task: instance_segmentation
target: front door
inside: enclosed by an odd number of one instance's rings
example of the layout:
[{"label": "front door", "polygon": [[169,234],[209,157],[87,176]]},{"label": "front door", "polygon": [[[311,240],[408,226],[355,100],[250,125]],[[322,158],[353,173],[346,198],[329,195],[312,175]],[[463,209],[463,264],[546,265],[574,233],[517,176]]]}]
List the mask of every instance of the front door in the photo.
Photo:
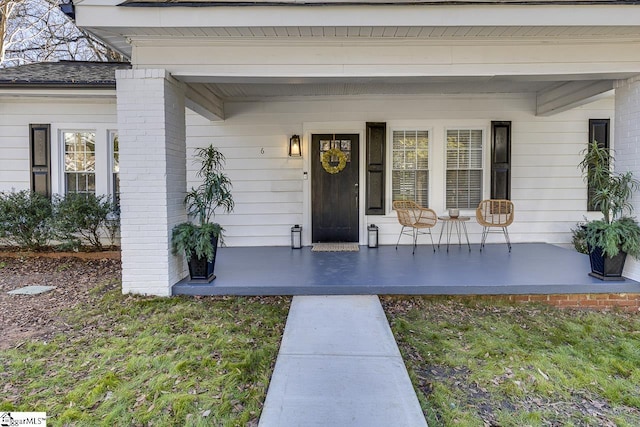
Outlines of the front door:
[{"label": "front door", "polygon": [[312,242],[359,242],[359,190],[358,185],[359,169],[358,165],[359,153],[359,134],[313,134],[311,148],[312,162]]}]

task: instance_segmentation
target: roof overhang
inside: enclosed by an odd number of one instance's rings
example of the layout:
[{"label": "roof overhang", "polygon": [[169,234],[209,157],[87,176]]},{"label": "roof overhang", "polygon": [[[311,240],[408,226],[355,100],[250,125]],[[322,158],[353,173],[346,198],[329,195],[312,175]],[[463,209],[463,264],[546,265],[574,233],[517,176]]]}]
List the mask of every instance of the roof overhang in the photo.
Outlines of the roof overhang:
[{"label": "roof overhang", "polygon": [[[640,73],[640,60],[630,53],[640,46],[640,9],[638,1],[515,1],[511,0],[489,1],[346,1],[285,0],[281,1],[131,0],[77,0],[76,6],[77,23],[111,45],[131,56],[134,67],[165,69],[199,93],[212,95],[217,102],[206,109],[213,112],[227,101],[276,97],[396,94],[517,93],[535,93],[539,99],[537,107],[540,114],[551,114],[608,93],[616,80],[629,78]],[[395,63],[386,61],[381,68],[376,61],[368,62],[358,54],[360,47],[370,50],[377,45],[387,50],[382,54],[394,59],[400,50],[420,55],[422,62],[411,62],[411,54],[406,54]],[[587,46],[605,55],[592,64],[585,55],[575,62],[572,49],[575,44],[584,53]],[[510,49],[520,62],[510,62],[502,55],[497,63],[480,63],[503,48]],[[522,59],[522,45],[534,61],[530,66]],[[551,47],[563,44],[564,48],[550,55]],[[610,61],[612,45],[616,48],[615,58]],[[581,95],[572,97],[570,89],[574,89]],[[354,51],[359,58],[352,62]]]},{"label": "roof overhang", "polygon": [[111,90],[115,91],[115,83],[95,84],[74,83],[64,82],[57,82],[49,81],[45,83],[35,82],[10,82],[0,81],[0,89],[18,89],[41,90],[59,90],[57,89],[64,90],[70,89],[79,90]]},{"label": "roof overhang", "polygon": [[17,98],[40,98],[73,99],[83,99],[100,100],[109,99],[115,102],[116,96],[116,92],[115,88],[90,89],[86,88],[82,89],[73,87],[12,87],[0,86],[0,97]]},{"label": "roof overhang", "polygon": [[194,2],[184,3],[179,1],[163,2],[148,1],[143,3],[118,6],[118,0],[76,0],[76,23],[115,48],[131,57],[132,53],[130,42],[138,37],[211,37],[236,39],[265,38],[298,38],[302,37],[341,38],[365,37],[382,38],[422,37],[430,39],[464,39],[471,36],[551,39],[558,36],[611,38],[616,37],[640,37],[640,8],[636,2],[581,1],[529,2],[431,2],[427,3],[405,2],[286,2]]}]

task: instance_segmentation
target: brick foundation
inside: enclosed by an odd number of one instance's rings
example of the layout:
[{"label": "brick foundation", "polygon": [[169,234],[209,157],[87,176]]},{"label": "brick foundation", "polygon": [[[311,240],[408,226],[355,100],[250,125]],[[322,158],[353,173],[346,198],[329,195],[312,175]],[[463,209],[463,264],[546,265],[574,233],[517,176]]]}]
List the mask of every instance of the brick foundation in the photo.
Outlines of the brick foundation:
[{"label": "brick foundation", "polygon": [[627,312],[640,312],[640,294],[621,293],[619,294],[562,294],[540,295],[495,295],[479,296],[478,298],[485,300],[497,300],[526,303],[531,302],[544,303],[561,308],[573,308],[592,309],[606,311],[615,309]]}]

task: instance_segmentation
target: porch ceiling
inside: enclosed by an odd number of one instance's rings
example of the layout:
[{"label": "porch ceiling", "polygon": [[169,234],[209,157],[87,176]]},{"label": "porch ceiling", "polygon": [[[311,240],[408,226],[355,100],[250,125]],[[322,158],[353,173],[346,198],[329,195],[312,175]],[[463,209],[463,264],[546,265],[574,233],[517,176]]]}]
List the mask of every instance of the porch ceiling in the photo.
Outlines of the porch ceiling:
[{"label": "porch ceiling", "polygon": [[406,77],[353,77],[349,78],[307,77],[249,77],[173,76],[188,84],[189,107],[210,120],[218,120],[225,119],[224,106],[225,102],[291,98],[334,96],[361,96],[372,95],[395,96],[430,95],[455,95],[529,93],[536,94],[536,115],[551,115],[585,104],[612,93],[616,79],[630,78],[634,74],[624,73],[610,73],[601,75],[523,76]]},{"label": "porch ceiling", "polygon": [[[330,96],[387,95],[411,95],[440,94],[444,95],[506,93],[539,93],[550,90],[567,82],[576,80],[570,76],[538,78],[539,76],[526,78],[522,76],[478,77],[455,77],[445,78],[441,77],[383,78],[338,78],[334,79],[320,78],[292,78],[252,79],[212,78],[189,76],[185,77],[175,76],[182,80],[188,82],[195,88],[203,89],[214,94],[223,101],[246,100],[281,97]],[[632,75],[618,74],[614,76],[599,76],[599,80],[611,82],[616,79],[632,77]]]}]

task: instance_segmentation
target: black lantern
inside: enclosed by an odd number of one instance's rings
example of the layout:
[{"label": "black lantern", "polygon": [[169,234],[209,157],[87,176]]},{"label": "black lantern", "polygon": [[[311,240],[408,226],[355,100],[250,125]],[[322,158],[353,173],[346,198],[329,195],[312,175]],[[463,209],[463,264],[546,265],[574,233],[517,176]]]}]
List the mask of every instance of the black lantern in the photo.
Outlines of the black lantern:
[{"label": "black lantern", "polygon": [[301,157],[301,143],[299,135],[292,135],[289,142],[289,152],[288,152],[290,157]]},{"label": "black lantern", "polygon": [[368,232],[368,247],[371,248],[377,248],[378,246],[378,228],[379,227],[374,224],[370,224],[367,228]]},{"label": "black lantern", "polygon": [[301,235],[302,227],[297,224],[292,227],[291,228],[291,248],[294,249],[301,249],[302,247],[302,240]]}]

